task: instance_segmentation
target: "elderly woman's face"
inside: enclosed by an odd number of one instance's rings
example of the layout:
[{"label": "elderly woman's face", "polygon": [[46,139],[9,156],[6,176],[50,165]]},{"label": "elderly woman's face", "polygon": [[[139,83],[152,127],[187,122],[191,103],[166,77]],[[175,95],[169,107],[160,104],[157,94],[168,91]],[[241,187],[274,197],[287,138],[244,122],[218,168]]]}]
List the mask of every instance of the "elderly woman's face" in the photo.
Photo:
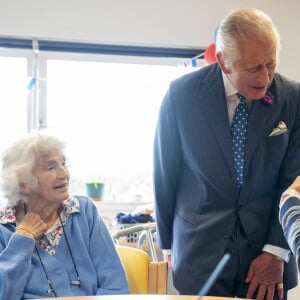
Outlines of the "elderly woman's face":
[{"label": "elderly woman's face", "polygon": [[52,152],[46,156],[39,159],[37,164],[33,171],[33,175],[37,178],[38,184],[37,188],[31,192],[31,195],[29,195],[29,201],[31,196],[32,196],[41,200],[54,202],[63,200],[69,197],[69,173],[66,164],[65,158],[60,154],[56,152]]}]

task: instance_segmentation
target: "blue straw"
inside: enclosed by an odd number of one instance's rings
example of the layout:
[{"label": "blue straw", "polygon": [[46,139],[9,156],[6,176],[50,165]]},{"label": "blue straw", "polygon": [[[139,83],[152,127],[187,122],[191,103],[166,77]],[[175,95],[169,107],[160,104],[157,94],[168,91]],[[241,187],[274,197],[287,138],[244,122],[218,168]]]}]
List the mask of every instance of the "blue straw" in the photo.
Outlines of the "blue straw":
[{"label": "blue straw", "polygon": [[199,292],[198,295],[199,296],[197,300],[201,300],[202,298],[202,296],[206,295],[218,277],[221,272],[222,271],[229,260],[230,259],[230,255],[229,254],[225,254],[219,262],[214,270],[204,285]]}]

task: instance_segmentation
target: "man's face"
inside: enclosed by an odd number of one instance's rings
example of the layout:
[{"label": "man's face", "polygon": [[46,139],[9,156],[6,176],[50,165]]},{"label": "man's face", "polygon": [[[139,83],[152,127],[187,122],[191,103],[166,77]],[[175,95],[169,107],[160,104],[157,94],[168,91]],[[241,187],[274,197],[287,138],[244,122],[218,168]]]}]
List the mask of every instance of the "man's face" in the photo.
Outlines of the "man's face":
[{"label": "man's face", "polygon": [[277,53],[276,44],[272,41],[268,40],[262,41],[253,39],[249,40],[241,40],[239,44],[238,58],[234,60],[231,66],[227,68],[221,68],[227,75],[231,83],[237,90],[237,91],[247,99],[252,100],[261,99],[265,94],[273,79],[277,61]]}]

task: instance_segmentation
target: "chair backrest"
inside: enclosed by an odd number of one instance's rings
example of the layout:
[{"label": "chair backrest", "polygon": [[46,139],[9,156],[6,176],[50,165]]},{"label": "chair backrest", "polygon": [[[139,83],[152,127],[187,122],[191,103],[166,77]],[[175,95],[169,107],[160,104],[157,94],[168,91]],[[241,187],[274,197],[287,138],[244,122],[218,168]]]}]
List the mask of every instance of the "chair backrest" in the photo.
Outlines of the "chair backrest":
[{"label": "chair backrest", "polygon": [[168,271],[167,262],[151,262],[149,254],[142,250],[137,248],[125,246],[117,245],[116,247],[119,254],[125,270],[127,277],[131,294],[167,294],[167,281]]},{"label": "chair backrest", "polygon": [[119,254],[125,270],[127,277],[131,294],[148,294],[149,270],[150,256],[144,251],[137,248],[130,247],[117,245],[116,247]]}]

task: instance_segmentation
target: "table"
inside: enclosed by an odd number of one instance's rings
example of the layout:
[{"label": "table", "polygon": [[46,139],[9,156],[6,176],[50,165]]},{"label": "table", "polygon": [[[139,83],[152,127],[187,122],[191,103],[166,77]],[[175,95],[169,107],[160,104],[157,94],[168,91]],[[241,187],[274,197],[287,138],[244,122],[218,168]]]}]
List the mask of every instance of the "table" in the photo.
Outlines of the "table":
[{"label": "table", "polygon": [[[65,297],[57,298],[55,299],[68,300],[197,300],[198,296],[178,295],[145,295],[137,294],[139,295],[134,295],[130,294],[132,295],[120,295],[98,296],[83,296]],[[236,300],[241,299],[247,300],[243,298],[237,298],[219,297],[209,296],[205,296],[201,299],[204,300]],[[40,299],[34,299],[37,300],[53,300],[53,298],[42,298]]]}]

